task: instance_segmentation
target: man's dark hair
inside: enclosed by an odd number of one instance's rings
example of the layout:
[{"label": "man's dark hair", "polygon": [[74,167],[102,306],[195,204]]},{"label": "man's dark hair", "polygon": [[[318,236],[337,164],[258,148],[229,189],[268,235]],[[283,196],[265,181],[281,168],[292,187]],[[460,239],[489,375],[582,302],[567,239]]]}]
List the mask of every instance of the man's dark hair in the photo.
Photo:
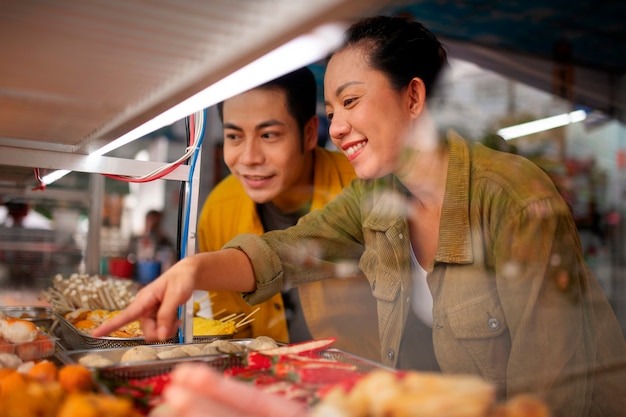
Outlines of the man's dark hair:
[{"label": "man's dark hair", "polygon": [[[254,88],[265,89],[272,89],[281,90],[285,92],[287,104],[287,109],[297,122],[300,131],[303,136],[305,124],[316,114],[317,96],[317,87],[315,78],[313,73],[308,67],[304,67]],[[223,123],[223,102],[217,104],[220,119]]]}]

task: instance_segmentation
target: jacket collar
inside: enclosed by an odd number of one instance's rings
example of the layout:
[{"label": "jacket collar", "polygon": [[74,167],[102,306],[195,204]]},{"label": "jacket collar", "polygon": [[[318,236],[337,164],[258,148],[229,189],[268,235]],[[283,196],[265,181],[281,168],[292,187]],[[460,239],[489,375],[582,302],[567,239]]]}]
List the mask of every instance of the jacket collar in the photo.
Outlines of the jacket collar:
[{"label": "jacket collar", "polygon": [[470,216],[469,209],[470,183],[471,171],[470,152],[467,142],[455,132],[450,130],[447,135],[447,139],[450,152],[443,206],[439,236],[439,243],[437,253],[435,257],[435,262],[455,263],[472,263],[473,255],[471,239]]},{"label": "jacket collar", "polygon": [[[471,263],[473,259],[469,213],[470,172],[470,154],[468,145],[463,138],[453,131],[448,131],[447,139],[450,150],[449,162],[439,236],[439,243],[434,262],[455,263]],[[408,229],[406,205],[408,191],[395,176],[391,175],[374,181],[371,188],[372,198],[363,201],[371,201],[371,208],[363,223],[364,227],[376,230],[386,231],[394,227],[402,227]]]}]

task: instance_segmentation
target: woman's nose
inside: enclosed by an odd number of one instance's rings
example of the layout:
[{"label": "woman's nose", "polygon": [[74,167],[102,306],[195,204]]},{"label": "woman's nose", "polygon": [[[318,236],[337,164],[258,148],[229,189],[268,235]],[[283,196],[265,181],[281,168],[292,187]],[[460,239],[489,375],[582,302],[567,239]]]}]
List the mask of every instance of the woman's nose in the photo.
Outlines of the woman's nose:
[{"label": "woman's nose", "polygon": [[350,130],[350,126],[347,122],[339,120],[337,117],[333,117],[329,127],[329,134],[332,139],[340,140],[347,135]]}]

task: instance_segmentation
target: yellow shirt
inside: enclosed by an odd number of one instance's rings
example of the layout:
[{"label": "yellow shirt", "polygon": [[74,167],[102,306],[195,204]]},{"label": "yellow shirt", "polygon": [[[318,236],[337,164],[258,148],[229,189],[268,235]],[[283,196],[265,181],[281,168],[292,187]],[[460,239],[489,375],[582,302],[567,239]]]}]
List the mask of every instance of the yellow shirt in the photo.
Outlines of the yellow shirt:
[{"label": "yellow shirt", "polygon": [[[343,279],[338,278],[312,283],[299,287],[301,305],[309,330],[314,338],[337,336],[334,347],[380,362],[380,344],[378,338],[376,304],[367,280],[361,275]],[[205,202],[198,221],[199,248],[201,252],[218,250],[233,237],[243,233],[263,234],[264,230],[256,210],[256,204],[247,195],[238,180],[232,176],[228,176],[215,187]],[[320,209],[336,196],[355,176],[354,170],[343,154],[319,148],[315,148],[314,185],[311,211]],[[236,335],[237,338],[254,337],[265,335],[281,342],[289,342],[282,297],[279,293],[260,305],[260,309],[254,316],[251,326]],[[211,294],[213,311],[217,312],[223,309],[229,313],[250,313],[258,306],[251,306],[244,301],[239,293],[227,292],[216,292]]]}]

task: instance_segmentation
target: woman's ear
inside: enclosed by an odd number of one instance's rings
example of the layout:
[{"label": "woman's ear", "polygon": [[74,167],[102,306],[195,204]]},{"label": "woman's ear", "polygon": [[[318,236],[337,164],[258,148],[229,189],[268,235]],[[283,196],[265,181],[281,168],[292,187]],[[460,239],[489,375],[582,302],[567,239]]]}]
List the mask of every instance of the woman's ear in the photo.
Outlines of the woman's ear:
[{"label": "woman's ear", "polygon": [[426,97],[426,90],[424,82],[420,78],[414,77],[410,82],[407,89],[409,111],[412,116],[416,118],[421,114],[423,109],[425,105]]},{"label": "woman's ear", "polygon": [[317,146],[319,133],[318,129],[319,127],[319,119],[317,114],[309,119],[304,126],[303,151],[309,151],[313,149]]}]

